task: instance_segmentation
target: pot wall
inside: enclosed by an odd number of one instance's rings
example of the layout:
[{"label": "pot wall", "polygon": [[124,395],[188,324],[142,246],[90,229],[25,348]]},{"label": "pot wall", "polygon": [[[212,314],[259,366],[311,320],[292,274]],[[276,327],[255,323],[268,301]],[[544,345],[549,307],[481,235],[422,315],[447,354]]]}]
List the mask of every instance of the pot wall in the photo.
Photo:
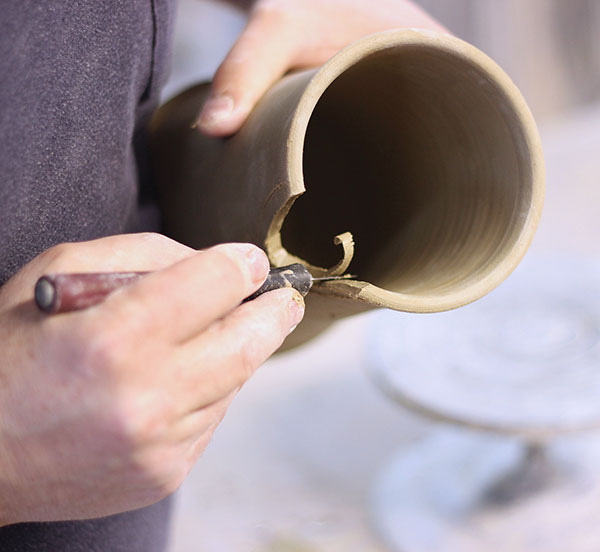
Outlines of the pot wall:
[{"label": "pot wall", "polygon": [[483,296],[511,273],[525,253],[539,220],[543,200],[544,168],[537,130],[522,96],[501,69],[479,51],[456,38],[403,29],[370,36],[346,48],[318,71],[303,72],[285,77],[266,94],[239,133],[228,139],[207,138],[190,128],[208,90],[205,84],[187,91],[162,108],[153,124],[155,168],[160,187],[166,234],[197,248],[228,241],[250,241],[266,249],[273,265],[280,266],[301,260],[316,272],[336,263],[341,254],[332,243],[333,236],[349,230],[354,235],[355,255],[349,270],[357,279],[320,285],[309,295],[307,317],[294,337],[316,333],[336,318],[379,306],[414,312],[433,312],[457,307]]}]

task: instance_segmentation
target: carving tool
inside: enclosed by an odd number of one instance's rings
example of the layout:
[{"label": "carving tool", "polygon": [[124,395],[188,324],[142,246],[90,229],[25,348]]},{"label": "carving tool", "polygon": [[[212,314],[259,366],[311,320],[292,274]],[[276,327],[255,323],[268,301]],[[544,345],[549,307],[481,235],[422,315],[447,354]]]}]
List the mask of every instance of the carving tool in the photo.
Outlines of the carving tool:
[{"label": "carving tool", "polygon": [[[39,309],[49,314],[55,314],[85,309],[101,302],[113,291],[137,280],[149,272],[111,272],[107,273],[49,274],[43,276],[37,281],[34,294],[36,303]],[[263,285],[254,293],[244,300],[244,302],[251,300],[267,292],[286,287],[291,287],[297,290],[301,295],[306,296],[315,282],[321,282],[353,278],[351,275],[314,278],[305,266],[299,263],[272,269]]]}]

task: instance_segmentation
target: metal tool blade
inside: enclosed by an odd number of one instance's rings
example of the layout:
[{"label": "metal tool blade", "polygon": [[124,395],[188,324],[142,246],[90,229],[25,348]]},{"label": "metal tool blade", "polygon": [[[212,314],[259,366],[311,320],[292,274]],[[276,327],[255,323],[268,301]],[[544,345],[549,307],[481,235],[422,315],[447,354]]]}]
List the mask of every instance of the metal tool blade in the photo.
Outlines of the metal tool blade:
[{"label": "metal tool blade", "polygon": [[316,277],[318,278],[313,277],[312,280],[313,282],[317,281],[327,281],[340,280],[351,279],[355,279],[358,277],[355,275],[348,274],[348,275],[337,276],[323,277]]}]

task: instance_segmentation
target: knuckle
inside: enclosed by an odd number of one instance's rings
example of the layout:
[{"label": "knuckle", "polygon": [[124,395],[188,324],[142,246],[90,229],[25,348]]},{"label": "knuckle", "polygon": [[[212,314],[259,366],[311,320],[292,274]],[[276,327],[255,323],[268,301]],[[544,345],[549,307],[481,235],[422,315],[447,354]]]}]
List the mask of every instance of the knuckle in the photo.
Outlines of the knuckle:
[{"label": "knuckle", "polygon": [[140,393],[137,397],[128,398],[126,403],[121,407],[119,416],[122,432],[128,442],[132,444],[134,448],[160,444],[168,440],[170,426],[173,416],[173,409],[169,408],[167,402],[162,400],[158,392]]},{"label": "knuckle", "polygon": [[159,246],[168,247],[178,243],[164,235],[157,232],[143,232],[139,234],[140,240],[144,242]]},{"label": "knuckle", "polygon": [[124,353],[126,345],[126,341],[120,332],[110,329],[100,329],[96,331],[90,330],[82,331],[79,340],[82,345],[82,349],[83,363],[96,371],[107,372],[111,372],[120,368],[123,362]]},{"label": "knuckle", "polygon": [[252,19],[257,25],[247,27],[246,32],[250,34],[250,38],[260,38],[264,33],[264,27],[274,29],[289,38],[290,34],[296,34],[296,29],[298,25],[298,21],[302,18],[302,6],[296,3],[283,0],[261,0],[255,4],[251,13]]},{"label": "knuckle", "polygon": [[91,324],[84,320],[78,327],[69,326],[62,329],[62,338],[57,342],[62,349],[59,353],[66,363],[72,366],[72,371],[81,379],[95,382],[99,385],[117,385],[128,377],[128,373],[133,360],[134,346],[128,341],[128,336],[117,328],[104,328],[95,323]]},{"label": "knuckle", "polygon": [[193,249],[162,234],[153,232],[146,232],[139,235],[141,244],[139,250],[144,251],[147,256],[153,263],[160,259],[160,265],[165,267],[170,265],[193,253]]},{"label": "knuckle", "polygon": [[55,257],[60,257],[65,255],[72,251],[74,244],[68,242],[64,242],[55,245],[46,251],[51,255]]},{"label": "knuckle", "polygon": [[63,261],[72,257],[74,253],[75,244],[71,243],[61,243],[51,247],[42,253],[41,256],[47,267],[59,267]]},{"label": "knuckle", "polygon": [[[134,391],[131,385],[124,384],[121,390],[110,389],[111,395],[108,401],[102,434],[106,439],[140,476],[147,474],[153,474],[162,467],[148,451],[159,451],[165,449],[170,441],[171,418],[161,403],[157,393],[142,393]],[[121,395],[115,399],[114,394]]]},{"label": "knuckle", "polygon": [[258,16],[272,18],[281,18],[285,16],[290,9],[288,5],[280,0],[261,0],[254,5],[253,14]]},{"label": "knuckle", "polygon": [[190,467],[184,457],[177,447],[163,446],[165,447],[155,447],[149,448],[138,454],[133,465],[134,473],[135,477],[142,480],[145,487],[158,499],[163,498],[175,492],[181,485],[185,479],[189,471]]},{"label": "knuckle", "polygon": [[77,377],[89,380],[96,380],[106,377],[106,373],[120,364],[121,348],[118,342],[122,339],[117,332],[97,329],[95,324],[84,322],[79,324],[49,325],[42,329],[46,346],[46,354],[58,360],[68,368],[69,378]]}]

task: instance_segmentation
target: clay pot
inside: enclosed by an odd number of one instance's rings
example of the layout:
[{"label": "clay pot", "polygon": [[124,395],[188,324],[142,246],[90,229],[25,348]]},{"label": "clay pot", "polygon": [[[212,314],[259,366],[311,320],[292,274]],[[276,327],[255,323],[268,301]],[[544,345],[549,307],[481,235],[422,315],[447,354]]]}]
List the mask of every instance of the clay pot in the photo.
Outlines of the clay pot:
[{"label": "clay pot", "polygon": [[[289,74],[266,93],[238,134],[228,139],[207,138],[190,127],[206,98],[208,84],[193,87],[160,109],[152,125],[155,170],[160,190],[165,233],[196,248],[232,241],[252,242],[264,248],[275,267],[302,260],[318,276],[341,259],[343,249],[332,242],[334,236],[350,231],[354,240],[353,258],[347,271],[357,278],[315,286],[307,298],[307,317],[292,336],[294,345],[316,334],[337,318],[377,307],[413,312],[435,312],[454,308],[478,299],[502,282],[518,264],[532,239],[540,217],[544,192],[544,164],[538,131],[524,99],[505,73],[482,52],[457,38],[418,30],[398,30],[371,35],[345,48],[320,69]],[[350,240],[343,239],[348,255],[352,254]]]}]

